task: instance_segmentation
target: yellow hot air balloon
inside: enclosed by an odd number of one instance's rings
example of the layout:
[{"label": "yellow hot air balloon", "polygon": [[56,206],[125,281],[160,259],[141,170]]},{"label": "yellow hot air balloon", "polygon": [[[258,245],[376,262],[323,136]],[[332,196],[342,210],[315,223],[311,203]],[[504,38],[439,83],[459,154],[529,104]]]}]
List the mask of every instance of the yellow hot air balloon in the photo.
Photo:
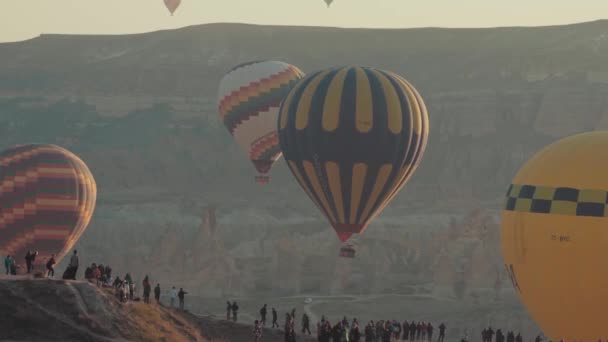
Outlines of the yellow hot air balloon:
[{"label": "yellow hot air balloon", "polygon": [[608,157],[608,132],[590,132],[569,137],[552,144],[540,151],[519,170],[507,192],[506,204],[502,213],[502,250],[508,273],[525,306],[547,336],[556,341],[596,341],[608,336],[608,247]]}]

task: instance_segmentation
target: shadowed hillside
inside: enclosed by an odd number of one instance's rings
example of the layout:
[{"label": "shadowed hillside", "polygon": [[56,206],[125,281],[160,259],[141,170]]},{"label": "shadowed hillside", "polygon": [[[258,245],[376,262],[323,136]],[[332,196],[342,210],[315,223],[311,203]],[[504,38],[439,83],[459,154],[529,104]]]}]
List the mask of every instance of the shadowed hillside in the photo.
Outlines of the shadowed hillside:
[{"label": "shadowed hillside", "polygon": [[[55,341],[233,341],[246,341],[251,339],[252,326],[238,324],[202,317],[152,304],[148,305],[141,302],[120,303],[108,290],[101,290],[86,282],[80,282],[44,280],[10,280],[5,278],[0,281],[0,340]],[[265,329],[264,334],[264,341],[282,341],[281,331]]]},{"label": "shadowed hillside", "polygon": [[161,307],[144,305],[140,303],[121,304],[108,292],[100,290],[86,282],[72,282],[45,280],[8,280],[0,280],[0,293],[2,297],[0,304],[0,324],[3,328],[0,332],[0,339],[28,340],[32,341],[41,340],[102,341],[126,339],[135,341],[172,340],[205,340],[195,323],[175,312]]}]

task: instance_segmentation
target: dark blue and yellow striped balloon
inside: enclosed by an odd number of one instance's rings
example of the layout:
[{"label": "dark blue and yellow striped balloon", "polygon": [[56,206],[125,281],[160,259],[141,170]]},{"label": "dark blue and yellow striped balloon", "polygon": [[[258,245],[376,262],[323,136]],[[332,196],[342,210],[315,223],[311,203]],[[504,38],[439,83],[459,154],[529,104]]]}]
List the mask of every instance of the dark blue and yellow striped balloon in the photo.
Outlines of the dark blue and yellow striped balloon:
[{"label": "dark blue and yellow striped balloon", "polygon": [[391,72],[368,67],[342,67],[317,72],[299,81],[287,96],[281,106],[278,119],[280,146],[290,169],[301,186],[328,219],[343,243],[354,234],[361,233],[369,223],[392,199],[411,177],[418,165],[427,143],[429,128],[427,111],[422,98],[415,88],[403,78]]}]

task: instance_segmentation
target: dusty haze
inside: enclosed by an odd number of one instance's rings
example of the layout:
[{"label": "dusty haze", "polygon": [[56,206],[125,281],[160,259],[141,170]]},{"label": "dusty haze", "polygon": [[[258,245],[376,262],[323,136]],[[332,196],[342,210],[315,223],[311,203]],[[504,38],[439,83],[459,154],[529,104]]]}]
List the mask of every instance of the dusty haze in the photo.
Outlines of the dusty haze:
[{"label": "dusty haze", "polygon": [[142,32],[216,22],[239,22],[272,25],[290,25],[356,27],[393,27],[400,28],[423,27],[481,27],[558,25],[608,18],[608,3],[602,0],[559,1],[543,0],[517,0],[503,1],[469,0],[456,1],[450,0],[411,1],[401,0],[336,0],[329,11],[322,0],[183,0],[182,4],[173,17],[168,14],[161,0],[110,0],[98,1],[64,0],[45,1],[35,0],[19,0],[15,1],[4,1],[0,15],[0,42],[22,40],[37,36],[42,33],[95,34],[120,34]]},{"label": "dusty haze", "polygon": [[[200,312],[223,314],[224,298],[241,298],[244,319],[252,320],[263,300],[283,310],[302,304],[303,297],[312,296],[315,303],[307,308],[318,317],[324,313],[335,319],[343,314],[361,318],[447,320],[455,337],[467,326],[475,337],[483,325],[524,330],[530,338],[537,330],[515,297],[503,269],[499,248],[498,213],[509,182],[521,164],[541,147],[564,136],[584,131],[608,128],[608,21],[599,21],[575,25],[535,28],[382,30],[254,26],[219,24],[137,35],[113,36],[46,35],[26,42],[0,44],[0,146],[28,142],[55,143],[74,151],[89,165],[99,185],[99,201],[93,220],[78,245],[84,262],[109,263],[121,275],[130,270],[139,281],[145,273],[164,286],[183,286],[192,293],[192,306]],[[431,128],[428,149],[412,181],[359,239],[360,255],[352,261],[337,258],[338,239],[280,160],[272,171],[270,185],[262,188],[253,183],[253,170],[217,118],[215,102],[218,82],[226,70],[241,62],[268,58],[288,61],[308,72],[336,64],[372,65],[402,74],[416,85],[428,104]]]}]

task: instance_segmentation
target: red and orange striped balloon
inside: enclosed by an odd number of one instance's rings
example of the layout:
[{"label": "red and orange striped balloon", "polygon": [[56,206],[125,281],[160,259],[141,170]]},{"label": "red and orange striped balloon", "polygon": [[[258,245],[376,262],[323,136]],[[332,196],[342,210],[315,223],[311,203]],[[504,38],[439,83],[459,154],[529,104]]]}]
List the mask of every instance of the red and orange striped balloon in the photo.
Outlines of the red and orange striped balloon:
[{"label": "red and orange striped balloon", "polygon": [[53,145],[38,145],[33,144],[16,146],[0,153],[0,252],[2,256],[11,255],[21,264],[28,250],[40,252],[36,260],[42,261],[54,253],[57,263],[72,248],[89,224],[95,207],[97,190],[95,181],[89,169],[81,159],[66,149]]}]

